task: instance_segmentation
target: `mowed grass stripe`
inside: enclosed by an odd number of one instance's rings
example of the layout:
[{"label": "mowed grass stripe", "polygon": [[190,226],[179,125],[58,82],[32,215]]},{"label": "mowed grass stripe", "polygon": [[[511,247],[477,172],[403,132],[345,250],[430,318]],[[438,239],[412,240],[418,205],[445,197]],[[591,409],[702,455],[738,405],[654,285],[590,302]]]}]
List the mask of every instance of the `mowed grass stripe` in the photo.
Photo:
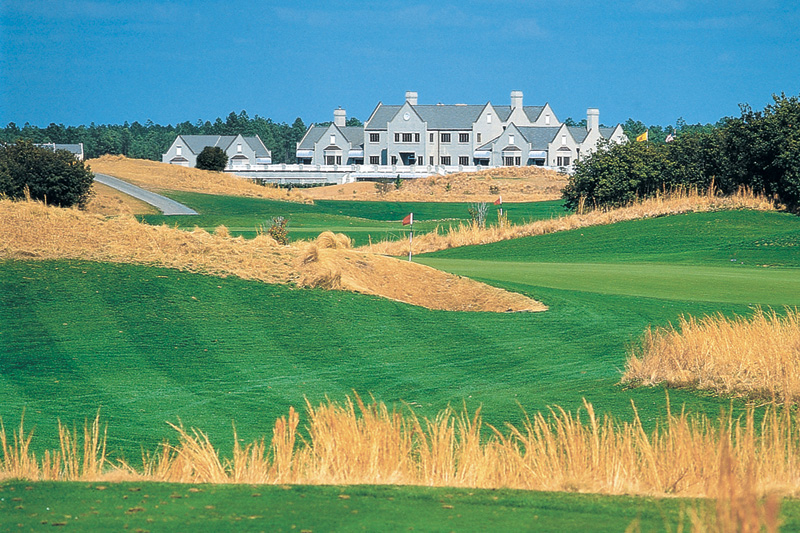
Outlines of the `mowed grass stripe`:
[{"label": "mowed grass stripe", "polygon": [[514,282],[528,285],[590,292],[675,300],[717,302],[775,306],[800,305],[800,272],[796,269],[774,268],[757,268],[734,265],[722,267],[678,265],[655,263],[546,263],[451,259],[421,256],[415,261],[449,272],[486,281]]},{"label": "mowed grass stripe", "polygon": [[[19,359],[31,362],[0,390],[0,417],[13,428],[25,408],[28,424],[37,426],[36,447],[56,448],[56,419],[78,425],[101,409],[101,418],[109,424],[110,449],[138,457],[141,446],[150,449],[163,439],[176,437],[166,421],[201,428],[222,450],[230,452],[233,422],[245,441],[270,435],[274,421],[292,406],[302,410],[306,401],[340,400],[355,391],[403,408],[404,402],[422,416],[433,416],[448,405],[482,408],[486,422],[500,427],[506,422],[520,424],[526,411],[535,412],[555,403],[574,410],[585,396],[600,411],[630,418],[630,399],[635,399],[647,424],[665,412],[663,390],[622,391],[617,385],[628,345],[651,323],[663,324],[685,311],[700,313],[718,310],[718,306],[558,290],[507,283],[508,288],[537,295],[552,305],[549,312],[513,314],[436,312],[378,298],[332,291],[302,290],[229,278],[225,279],[141,266],[55,261],[0,263],[0,288],[20,286],[15,312],[6,314],[0,325],[0,375],[8,376]],[[676,391],[674,402],[688,401],[694,409],[716,413],[719,401]],[[72,325],[69,335],[53,335],[64,321]],[[52,317],[46,325],[26,319],[34,314]],[[748,313],[747,306],[723,306],[722,311]]]},{"label": "mowed grass stripe", "polygon": [[[44,529],[59,525],[93,531],[143,530],[180,530],[203,531],[261,530],[272,531],[390,531],[408,530],[435,531],[526,531],[549,532],[578,531],[623,531],[635,521],[644,532],[668,529],[688,522],[684,510],[695,508],[702,512],[714,503],[680,498],[656,498],[528,491],[388,486],[292,486],[212,485],[157,483],[11,482],[0,484],[4,497],[0,502],[1,523],[9,528]],[[782,504],[781,512],[783,531],[794,531],[800,528],[800,504],[789,499]]]}]

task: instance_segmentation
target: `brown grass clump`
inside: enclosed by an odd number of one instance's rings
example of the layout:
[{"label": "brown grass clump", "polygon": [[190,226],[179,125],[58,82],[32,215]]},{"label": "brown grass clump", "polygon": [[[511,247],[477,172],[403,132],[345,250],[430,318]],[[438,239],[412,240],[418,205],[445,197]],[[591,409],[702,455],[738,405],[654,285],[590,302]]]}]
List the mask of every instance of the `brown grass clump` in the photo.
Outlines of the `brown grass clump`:
[{"label": "brown grass clump", "polygon": [[398,190],[391,183],[384,189],[377,187],[374,182],[359,182],[308,189],[303,193],[307,196],[316,199],[375,201],[469,202],[494,201],[500,196],[507,202],[531,202],[557,199],[561,197],[561,191],[567,182],[566,176],[557,172],[537,167],[505,167],[475,172],[466,172],[442,176],[437,174],[424,178],[404,180]]},{"label": "brown grass clump", "polygon": [[772,397],[795,403],[800,399],[800,314],[797,309],[787,309],[782,317],[773,310],[765,312],[759,307],[751,318],[738,317],[729,319],[721,315],[707,316],[701,319],[681,317],[677,327],[670,326],[650,329],[645,333],[641,348],[632,349],[622,381],[648,385],[665,382],[669,385],[711,390],[721,394]]},{"label": "brown grass clump", "polygon": [[576,414],[557,408],[532,416],[519,428],[509,425],[503,430],[483,425],[479,411],[472,414],[446,409],[433,418],[419,418],[412,412],[391,410],[378,401],[366,405],[357,397],[342,404],[330,401],[316,406],[307,403],[307,440],[298,434],[299,415],[293,408],[275,423],[270,442],[263,438],[243,447],[235,437],[233,458],[223,459],[203,431],[176,426],[177,444],[163,444],[154,454],[145,453],[140,467],[106,458],[104,435],[93,425],[84,429],[83,445],[76,431],[63,430],[61,451],[48,452],[39,460],[29,449],[30,435],[21,431],[12,440],[23,444],[8,446],[5,428],[0,429],[4,453],[0,478],[86,480],[101,479],[162,481],[188,483],[308,484],[389,484],[534,490],[718,498],[722,506],[717,513],[736,521],[736,509],[752,509],[765,494],[797,495],[800,487],[797,471],[800,460],[800,419],[791,409],[770,406],[757,427],[752,407],[738,420],[723,414],[717,420],[669,412],[663,423],[648,433],[635,413],[631,423],[597,415],[588,401]]},{"label": "brown grass clump", "polygon": [[104,155],[99,158],[86,161],[93,171],[122,179],[145,189],[156,191],[175,190],[211,194],[276,199],[305,203],[314,203],[298,191],[291,191],[271,186],[263,186],[255,184],[248,180],[228,173],[207,171],[147,160],[131,159],[116,155]]},{"label": "brown grass clump", "polygon": [[343,235],[336,236],[330,232],[324,232],[313,242],[307,245],[297,260],[297,269],[300,274],[298,283],[304,286],[346,290],[366,294],[377,294],[387,298],[405,302],[413,301],[417,304],[430,309],[470,311],[514,312],[519,311],[545,311],[546,306],[521,294],[512,293],[462,277],[456,276],[416,263],[351,250],[349,239]]},{"label": "brown grass clump", "polygon": [[[413,252],[417,254],[437,251],[461,246],[485,244],[522,237],[540,235],[592,226],[605,225],[625,221],[691,212],[702,212],[729,209],[775,210],[775,204],[764,197],[743,189],[734,195],[721,197],[712,193],[702,195],[695,191],[676,191],[668,195],[644,200],[627,207],[605,210],[598,210],[516,225],[503,221],[496,225],[481,227],[476,224],[461,223],[455,227],[451,226],[446,233],[435,231],[414,237]],[[409,245],[407,240],[374,242],[361,248],[374,253],[396,256],[408,255]]]},{"label": "brown grass clump", "polygon": [[131,215],[111,219],[74,210],[50,207],[34,202],[16,202],[0,200],[0,259],[76,259],[157,265],[188,271],[223,276],[229,275],[271,283],[295,283],[304,286],[346,290],[375,295],[434,309],[474,311],[545,310],[544,306],[526,297],[416,264],[352,250],[349,237],[325,232],[314,242],[281,247],[269,236],[262,234],[251,240],[231,237],[227,228],[220,225],[212,235],[198,227],[188,232],[165,226],[151,226],[140,223]]}]

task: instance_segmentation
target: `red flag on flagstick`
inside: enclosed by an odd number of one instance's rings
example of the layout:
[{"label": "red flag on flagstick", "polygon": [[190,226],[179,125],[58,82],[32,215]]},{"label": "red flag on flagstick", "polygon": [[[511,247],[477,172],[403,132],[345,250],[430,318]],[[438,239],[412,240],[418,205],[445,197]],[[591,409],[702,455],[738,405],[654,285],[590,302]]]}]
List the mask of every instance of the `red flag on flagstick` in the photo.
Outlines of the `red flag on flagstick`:
[{"label": "red flag on flagstick", "polygon": [[402,225],[412,225],[413,223],[413,213],[411,213],[405,217],[402,221]]},{"label": "red flag on flagstick", "polygon": [[494,205],[502,205],[502,197],[498,197],[498,199],[494,201]]}]

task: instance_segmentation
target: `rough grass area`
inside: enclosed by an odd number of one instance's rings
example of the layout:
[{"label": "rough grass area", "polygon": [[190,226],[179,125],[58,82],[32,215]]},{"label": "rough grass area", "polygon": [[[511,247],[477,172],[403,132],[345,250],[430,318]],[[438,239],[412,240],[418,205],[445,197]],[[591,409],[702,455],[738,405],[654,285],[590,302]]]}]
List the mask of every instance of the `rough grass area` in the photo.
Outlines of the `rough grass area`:
[{"label": "rough grass area", "polygon": [[[674,530],[681,522],[688,531],[691,521],[686,511],[714,511],[713,503],[673,498],[663,499],[503,490],[496,491],[387,486],[296,486],[186,485],[159,483],[104,483],[7,482],[0,485],[0,525],[5,529],[39,530],[62,526],[66,529],[89,531],[157,531],[173,529],[184,531],[271,531],[280,532],[323,531],[392,531],[412,529],[418,531],[534,531],[559,533],[565,531],[624,531],[632,524],[638,524],[642,531]],[[780,510],[785,532],[800,529],[800,505],[793,501],[785,501]]]},{"label": "rough grass area", "polygon": [[29,447],[34,435],[21,424],[12,436],[4,427],[0,431],[3,459],[0,465],[0,480],[11,479],[112,482],[131,481],[242,484],[384,484],[496,489],[502,488],[637,495],[756,498],[766,494],[798,496],[800,488],[794,469],[800,457],[800,427],[797,414],[788,408],[768,407],[757,429],[752,405],[738,420],[723,412],[715,421],[705,416],[669,413],[663,423],[651,431],[645,431],[636,410],[632,422],[597,415],[588,401],[575,414],[553,406],[548,413],[534,413],[519,428],[511,424],[485,432],[480,412],[456,412],[448,407],[432,418],[420,418],[409,409],[390,409],[382,402],[363,403],[358,396],[341,404],[329,400],[318,405],[306,404],[305,431],[299,432],[301,416],[292,408],[275,422],[271,436],[242,444],[235,433],[232,457],[222,457],[211,439],[199,429],[173,425],[177,443],[164,443],[156,450],[145,450],[139,462],[109,457],[99,415],[81,431],[58,424],[60,447],[37,456]]},{"label": "rough grass area", "polygon": [[[165,224],[190,229],[198,226],[210,231],[220,225],[225,225],[232,234],[253,238],[261,228],[268,228],[273,217],[282,216],[287,219],[290,240],[312,239],[324,231],[348,234],[356,247],[383,240],[408,239],[409,226],[401,226],[400,221],[413,211],[415,220],[414,229],[417,234],[435,231],[444,232],[460,223],[469,221],[468,203],[422,202],[379,202],[318,200],[312,205],[272,200],[169,191],[168,196],[195,209],[201,215],[193,216],[177,216],[149,215],[140,219],[152,225]],[[560,201],[504,204],[504,212],[510,221],[520,223],[556,217],[565,213]],[[497,223],[497,207],[492,205],[489,211],[489,224]]]},{"label": "rough grass area", "polygon": [[190,233],[165,226],[151,226],[139,223],[132,216],[109,219],[72,210],[49,207],[35,202],[15,202],[0,200],[0,232],[6,236],[0,247],[0,258],[34,258],[47,259],[74,258],[168,266],[187,271],[210,273],[220,276],[231,275],[273,283],[296,283],[307,286],[346,290],[382,296],[435,309],[470,311],[542,311],[544,306],[524,296],[434,270],[426,266],[351,250],[349,237],[343,236],[337,240],[331,232],[322,233],[313,243],[301,246],[281,246],[269,236],[261,234],[253,239],[231,238],[226,227],[218,226],[213,235],[198,228]]},{"label": "rough grass area", "polygon": [[709,390],[722,394],[734,394],[759,397],[794,403],[800,398],[800,315],[797,308],[783,310],[780,315],[774,310],[766,312],[759,308],[751,318],[738,317],[730,319],[721,315],[707,316],[702,318],[680,317],[676,327],[670,326],[646,330],[641,346],[633,347],[627,363],[623,381],[644,385],[653,385],[658,383]]},{"label": "rough grass area", "polygon": [[[601,225],[609,225],[622,222],[684,213],[739,209],[771,211],[776,209],[774,203],[762,196],[743,190],[731,196],[715,196],[712,191],[704,195],[691,191],[677,190],[660,197],[645,199],[626,207],[577,213],[547,220],[536,220],[521,225],[501,220],[499,224],[483,227],[474,223],[457,225],[446,232],[433,232],[418,236],[413,246],[415,253],[427,253],[459,247],[485,244],[531,236],[538,236]],[[374,253],[393,255],[407,254],[410,244],[405,241],[385,241],[371,244],[366,249]]]},{"label": "rough grass area", "polygon": [[215,172],[183,167],[154,161],[138,159],[130,159],[120,155],[106,155],[86,161],[93,172],[110,175],[129,182],[146,189],[156,191],[178,190],[214,194],[230,195],[259,198],[269,198],[308,203],[312,201],[299,193],[273,187],[264,187],[223,172]]},{"label": "rough grass area", "polygon": [[314,199],[371,201],[380,202],[493,202],[501,196],[505,202],[534,202],[560,199],[561,191],[567,182],[567,175],[537,167],[505,167],[474,172],[450,174],[446,176],[436,175],[421,179],[404,180],[400,188],[396,188],[393,182],[383,187],[371,182],[361,182],[308,189],[303,193]]}]

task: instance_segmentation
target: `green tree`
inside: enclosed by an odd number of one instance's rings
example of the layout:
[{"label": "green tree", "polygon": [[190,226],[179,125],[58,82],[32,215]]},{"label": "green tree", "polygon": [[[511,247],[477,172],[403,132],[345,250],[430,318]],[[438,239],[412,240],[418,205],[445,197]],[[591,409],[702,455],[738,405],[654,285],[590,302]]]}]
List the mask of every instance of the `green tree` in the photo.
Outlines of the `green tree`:
[{"label": "green tree", "polygon": [[754,111],[747,105],[741,106],[741,117],[729,120],[723,128],[723,146],[727,177],[732,184],[749,186],[758,192],[774,197],[792,211],[800,212],[800,156],[798,152],[800,145],[800,101],[797,96],[788,97],[783,94],[773,96],[773,104],[767,105],[763,111]]},{"label": "green tree", "polygon": [[626,205],[638,199],[650,196],[661,190],[667,163],[664,147],[651,143],[632,142],[617,144],[602,140],[597,151],[575,164],[575,170],[562,193],[567,208],[573,210],[585,205],[592,208],[605,207],[616,207]]},{"label": "green tree", "polygon": [[224,170],[228,160],[228,156],[222,148],[218,147],[213,147],[207,146],[198,154],[196,162],[196,168],[206,170],[216,171],[220,172]]},{"label": "green tree", "polygon": [[33,199],[45,201],[50,204],[64,207],[77,206],[84,209],[90,198],[94,176],[89,168],[75,158],[73,154],[65,150],[54,151],[45,148],[41,148],[28,141],[19,141],[13,144],[0,144],[0,194],[15,199],[24,198],[27,190]]}]

